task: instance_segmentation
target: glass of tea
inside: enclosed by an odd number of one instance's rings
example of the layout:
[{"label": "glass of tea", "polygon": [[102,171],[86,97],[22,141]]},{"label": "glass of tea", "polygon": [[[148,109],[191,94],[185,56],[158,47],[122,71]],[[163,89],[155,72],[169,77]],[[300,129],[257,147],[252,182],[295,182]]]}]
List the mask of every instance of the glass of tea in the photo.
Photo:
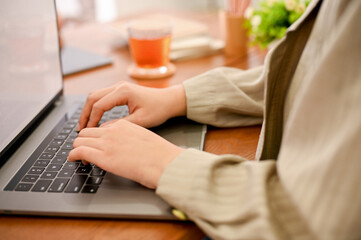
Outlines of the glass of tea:
[{"label": "glass of tea", "polygon": [[129,46],[135,63],[129,67],[128,72],[133,78],[149,79],[153,79],[167,77],[175,73],[175,66],[169,61],[172,27],[171,21],[166,19],[147,19],[138,19],[131,21],[127,24],[127,28],[129,37]]}]

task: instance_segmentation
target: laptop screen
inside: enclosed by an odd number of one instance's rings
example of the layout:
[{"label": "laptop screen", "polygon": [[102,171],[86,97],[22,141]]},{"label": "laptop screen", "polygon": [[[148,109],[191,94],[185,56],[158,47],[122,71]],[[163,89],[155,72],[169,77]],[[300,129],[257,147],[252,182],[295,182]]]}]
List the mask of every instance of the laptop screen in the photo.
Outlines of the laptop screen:
[{"label": "laptop screen", "polygon": [[45,107],[49,105],[62,90],[62,75],[59,57],[57,25],[54,1],[44,0],[0,0],[0,156],[2,156],[7,147],[28,126],[31,121],[43,111]]}]

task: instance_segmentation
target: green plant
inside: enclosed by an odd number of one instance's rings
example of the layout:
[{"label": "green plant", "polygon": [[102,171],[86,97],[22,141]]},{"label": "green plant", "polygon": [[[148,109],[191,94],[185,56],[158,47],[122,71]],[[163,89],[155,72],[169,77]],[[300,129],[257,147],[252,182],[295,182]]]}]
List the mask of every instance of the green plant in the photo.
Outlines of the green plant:
[{"label": "green plant", "polygon": [[262,49],[266,48],[269,44],[275,40],[283,37],[288,27],[292,25],[304,12],[311,0],[263,0],[259,2],[259,7],[254,9],[252,7],[248,7],[245,13],[245,19],[246,17],[245,26],[250,37],[251,45],[258,45]]}]

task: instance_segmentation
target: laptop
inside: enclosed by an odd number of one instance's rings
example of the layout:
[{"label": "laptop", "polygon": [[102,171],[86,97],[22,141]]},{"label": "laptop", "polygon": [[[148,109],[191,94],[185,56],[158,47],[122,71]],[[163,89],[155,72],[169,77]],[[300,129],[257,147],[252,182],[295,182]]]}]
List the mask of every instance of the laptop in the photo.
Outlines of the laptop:
[{"label": "laptop", "polygon": [[[84,96],[63,96],[62,74],[59,50],[55,2],[47,0],[0,0],[0,165],[0,214],[82,217],[145,219],[176,219],[171,213],[172,207],[155,194],[154,190],[148,189],[137,183],[108,173],[94,165],[83,165],[79,162],[67,162],[66,158],[77,135],[74,129],[78,120],[84,100]],[[186,148],[202,149],[206,130],[206,126],[189,121],[184,118],[175,118],[152,130],[173,143]],[[116,119],[129,114],[127,106],[118,106],[105,113],[101,121]]]}]

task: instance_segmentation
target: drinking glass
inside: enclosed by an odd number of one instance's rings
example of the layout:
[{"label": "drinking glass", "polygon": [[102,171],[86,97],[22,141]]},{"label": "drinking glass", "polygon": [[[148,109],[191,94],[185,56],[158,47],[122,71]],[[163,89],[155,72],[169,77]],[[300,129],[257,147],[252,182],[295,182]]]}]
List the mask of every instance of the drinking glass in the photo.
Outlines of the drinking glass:
[{"label": "drinking glass", "polygon": [[132,56],[135,63],[129,67],[128,72],[132,77],[144,79],[153,79],[167,77],[175,73],[175,66],[169,61],[170,45],[171,41],[172,25],[169,20],[161,19],[137,19],[129,22],[127,25],[129,40],[129,44]]}]

